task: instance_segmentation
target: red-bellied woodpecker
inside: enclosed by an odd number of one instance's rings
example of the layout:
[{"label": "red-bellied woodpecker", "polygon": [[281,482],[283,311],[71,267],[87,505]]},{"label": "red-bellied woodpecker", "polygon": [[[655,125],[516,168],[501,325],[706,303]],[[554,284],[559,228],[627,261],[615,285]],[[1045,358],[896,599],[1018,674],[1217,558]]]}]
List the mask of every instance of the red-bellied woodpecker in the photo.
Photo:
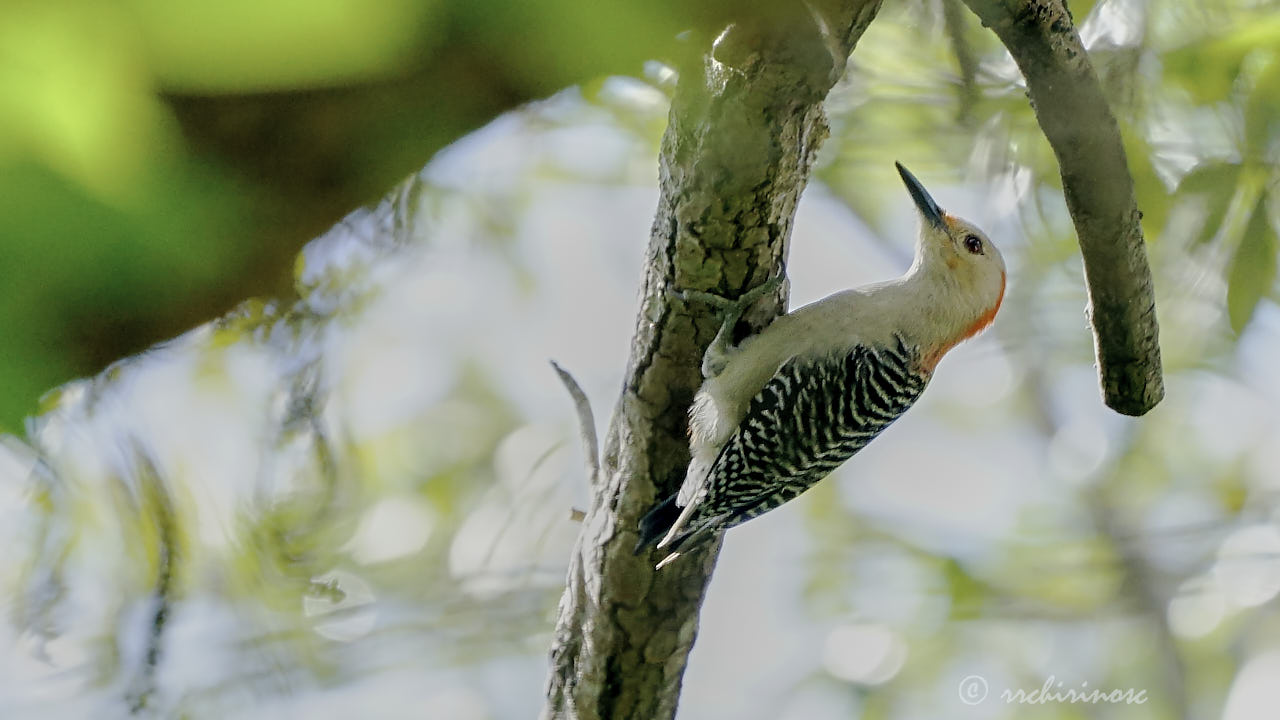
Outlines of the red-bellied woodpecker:
[{"label": "red-bellied woodpecker", "polygon": [[1007,274],[1000,252],[975,225],[943,212],[916,178],[900,164],[896,166],[923,219],[911,268],[897,279],[840,292],[777,318],[764,330],[731,347],[732,331],[743,311],[782,283],[777,277],[732,302],[706,293],[685,292],[685,299],[706,301],[726,311],[723,325],[704,356],[702,370],[705,380],[690,410],[691,462],[680,491],[656,507],[642,520],[640,550],[658,540],[657,548],[669,551],[659,568],[699,541],[775,508],[802,493],[858,451],[907,410],[923,392],[943,354],[959,343],[991,324],[1003,300]]}]

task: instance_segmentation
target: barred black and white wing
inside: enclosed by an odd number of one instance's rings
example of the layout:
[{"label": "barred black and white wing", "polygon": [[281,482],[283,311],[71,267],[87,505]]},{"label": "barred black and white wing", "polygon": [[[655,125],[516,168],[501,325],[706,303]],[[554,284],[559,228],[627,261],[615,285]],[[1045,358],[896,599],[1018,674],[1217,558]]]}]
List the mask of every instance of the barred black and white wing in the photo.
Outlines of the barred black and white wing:
[{"label": "barred black and white wing", "polygon": [[702,531],[728,528],[772,510],[807,490],[871,441],[915,402],[927,384],[928,376],[920,371],[918,352],[900,338],[890,347],[856,346],[846,352],[817,357],[795,357],[785,363],[753,399],[738,428],[722,448],[717,459],[661,545],[675,547]]}]

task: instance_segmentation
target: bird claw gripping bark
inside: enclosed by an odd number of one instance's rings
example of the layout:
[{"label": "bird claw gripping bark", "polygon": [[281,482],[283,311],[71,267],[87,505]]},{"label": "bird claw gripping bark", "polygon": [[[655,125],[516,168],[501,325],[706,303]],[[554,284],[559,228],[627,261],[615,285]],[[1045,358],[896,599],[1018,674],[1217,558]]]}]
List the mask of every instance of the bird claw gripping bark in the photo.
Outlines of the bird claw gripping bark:
[{"label": "bird claw gripping bark", "polygon": [[770,278],[760,285],[748,291],[736,299],[731,299],[709,292],[694,290],[672,290],[673,294],[686,303],[699,302],[730,314],[735,314],[739,317],[755,303],[762,298],[775,292],[785,281],[785,276],[777,275]]},{"label": "bird claw gripping bark", "polygon": [[712,293],[694,290],[672,291],[683,303],[700,302],[723,312],[721,327],[706,351],[700,368],[705,379],[719,375],[727,364],[731,350],[733,331],[742,315],[759,300],[776,292],[786,281],[784,275],[777,275],[735,299],[729,299]]}]

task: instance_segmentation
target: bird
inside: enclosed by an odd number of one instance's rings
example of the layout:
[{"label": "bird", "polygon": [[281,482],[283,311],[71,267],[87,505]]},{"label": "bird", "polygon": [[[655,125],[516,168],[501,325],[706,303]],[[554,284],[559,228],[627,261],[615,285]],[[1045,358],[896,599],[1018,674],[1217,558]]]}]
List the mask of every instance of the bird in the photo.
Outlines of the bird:
[{"label": "bird", "polygon": [[724,312],[721,327],[704,355],[701,369],[704,380],[689,409],[690,463],[679,491],[656,505],[640,522],[636,554],[652,546],[665,552],[658,568],[727,529],[768,512],[797,497],[850,458],[911,407],[925,390],[941,358],[952,348],[991,325],[1003,301],[1008,277],[1003,257],[985,233],[970,222],[944,212],[909,169],[894,162],[921,219],[912,266],[898,278],[839,292],[778,317],[761,331],[732,345],[733,330],[742,314],[760,299],[773,294],[785,279],[779,274],[732,301],[710,293],[688,290],[676,294],[685,302],[703,301]]}]

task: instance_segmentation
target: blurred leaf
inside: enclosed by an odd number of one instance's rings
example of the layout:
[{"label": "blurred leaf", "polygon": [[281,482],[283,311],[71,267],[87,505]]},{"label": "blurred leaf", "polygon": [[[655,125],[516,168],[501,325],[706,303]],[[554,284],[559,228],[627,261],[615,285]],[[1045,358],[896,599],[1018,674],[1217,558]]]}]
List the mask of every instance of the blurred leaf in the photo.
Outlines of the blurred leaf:
[{"label": "blurred leaf", "polygon": [[380,78],[396,73],[416,54],[426,52],[443,30],[436,16],[437,2],[406,0],[387,0],[371,3],[354,0],[278,0],[268,3],[239,0],[215,3],[165,2],[157,0],[131,0],[130,5],[145,43],[151,66],[163,87],[189,91],[218,92],[325,86],[361,79]]},{"label": "blurred leaf", "polygon": [[1154,154],[1145,137],[1138,132],[1131,132],[1129,127],[1122,125],[1122,134],[1131,173],[1133,177],[1137,203],[1143,214],[1143,223],[1147,240],[1152,241],[1162,237],[1169,213],[1171,197],[1164,183],[1158,175],[1152,162]]},{"label": "blurred leaf", "polygon": [[1195,241],[1198,245],[1210,242],[1221,227],[1228,209],[1235,194],[1240,174],[1240,164],[1221,162],[1203,164],[1184,177],[1178,187],[1176,193],[1181,201],[1186,201],[1189,196],[1195,196],[1202,204],[1203,216],[1201,225]]},{"label": "blurred leaf", "polygon": [[162,106],[154,96],[140,48],[126,15],[110,4],[67,1],[0,6],[0,152],[0,170],[36,160],[81,185],[98,200],[115,205],[141,205],[149,199],[138,187],[166,147],[177,139],[173,128],[167,125]]},{"label": "blurred leaf", "polygon": [[1275,278],[1277,269],[1276,253],[1277,249],[1275,232],[1267,218],[1266,195],[1259,200],[1246,227],[1229,272],[1227,301],[1229,317],[1232,329],[1237,333],[1241,333],[1252,317],[1258,303],[1269,291]]},{"label": "blurred leaf", "polygon": [[1234,31],[1198,39],[1164,55],[1164,80],[1178,84],[1186,89],[1197,103],[1207,104],[1227,100],[1246,56],[1256,49],[1280,47],[1280,16],[1272,14],[1249,21],[1242,16],[1233,25]]},{"label": "blurred leaf", "polygon": [[1246,154],[1250,157],[1256,157],[1264,155],[1271,140],[1280,126],[1280,54],[1274,54],[1269,62],[1259,75],[1244,109]]},{"label": "blurred leaf", "polygon": [[1072,18],[1077,27],[1083,24],[1090,15],[1099,5],[1098,0],[1072,0],[1069,5],[1068,9],[1068,13]]},{"label": "blurred leaf", "polygon": [[657,59],[668,63],[683,57],[698,43],[682,40],[681,35],[692,30],[692,37],[718,34],[732,18],[739,20],[754,17],[760,23],[775,9],[767,2],[744,3],[713,0],[696,3],[667,0],[645,3],[622,2],[618,0],[589,4],[575,0],[547,0],[535,3],[513,3],[496,0],[451,1],[449,5],[454,32],[469,39],[471,51],[482,55],[487,61],[503,68],[513,84],[535,94],[549,93],[591,77],[614,74],[639,75],[646,61]]},{"label": "blurred leaf", "polygon": [[1217,62],[1209,62],[1205,60],[1208,56],[1201,49],[1200,45],[1192,45],[1165,55],[1164,75],[1166,81],[1177,83],[1190,92],[1193,101],[1199,104],[1210,104],[1226,100],[1240,69],[1240,58],[1227,59],[1218,57]]},{"label": "blurred leaf", "polygon": [[987,586],[972,575],[958,562],[950,557],[944,560],[942,569],[951,601],[951,617],[957,619],[978,617],[982,615],[988,596]]}]

